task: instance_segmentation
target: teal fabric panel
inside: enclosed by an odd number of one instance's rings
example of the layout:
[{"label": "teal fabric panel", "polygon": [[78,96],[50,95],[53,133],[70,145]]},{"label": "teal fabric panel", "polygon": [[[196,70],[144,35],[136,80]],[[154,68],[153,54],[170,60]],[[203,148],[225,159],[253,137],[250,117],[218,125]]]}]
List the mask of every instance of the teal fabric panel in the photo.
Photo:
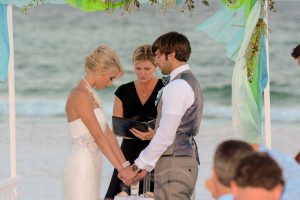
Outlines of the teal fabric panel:
[{"label": "teal fabric panel", "polygon": [[196,30],[205,32],[209,36],[219,42],[225,43],[226,47],[226,56],[235,61],[237,57],[238,52],[243,40],[245,25],[245,7],[239,8],[241,9],[235,10],[229,9],[222,5],[218,12],[202,23],[196,28]]},{"label": "teal fabric panel", "polygon": [[5,4],[0,4],[0,81],[5,81],[7,78],[8,69],[9,59],[9,38],[8,34],[7,17],[7,5]]}]

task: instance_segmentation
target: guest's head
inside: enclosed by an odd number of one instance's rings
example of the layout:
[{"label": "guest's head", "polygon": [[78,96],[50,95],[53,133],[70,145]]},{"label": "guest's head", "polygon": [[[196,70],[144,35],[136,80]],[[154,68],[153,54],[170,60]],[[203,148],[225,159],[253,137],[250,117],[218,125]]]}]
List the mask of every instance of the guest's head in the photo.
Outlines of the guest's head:
[{"label": "guest's head", "polygon": [[155,40],[152,47],[152,51],[155,55],[155,62],[156,64],[164,75],[169,74],[177,67],[178,67],[186,63],[189,59],[191,52],[191,47],[189,41],[185,35],[175,32],[170,32],[160,36],[160,37]]},{"label": "guest's head", "polygon": [[235,170],[240,160],[247,155],[253,152],[254,152],[254,150],[251,145],[245,142],[237,140],[229,140],[219,144],[217,148],[214,156],[214,160],[213,169],[220,183],[227,187],[230,187],[230,183],[232,180],[234,176],[235,172]]},{"label": "guest's head", "polygon": [[293,50],[291,54],[292,57],[297,60],[297,61],[300,66],[300,44],[298,44]]},{"label": "guest's head", "polygon": [[231,183],[231,187],[233,195],[235,200],[278,200],[281,198],[281,194],[283,190],[284,185],[284,181],[282,171],[278,165],[268,154],[256,152],[248,155],[241,159],[239,163],[236,168],[234,177]]},{"label": "guest's head", "polygon": [[94,84],[97,88],[101,89],[111,85],[113,80],[114,80],[120,77],[123,73],[123,69],[120,62],[119,58],[116,53],[113,49],[105,45],[101,45],[97,48],[87,56],[86,55],[84,67],[85,71],[89,76],[94,78]]},{"label": "guest's head", "polygon": [[135,73],[137,77],[137,79],[143,83],[147,83],[148,82],[154,78],[155,78],[156,65],[155,64],[155,57],[152,51],[152,46],[150,45],[145,44],[136,48],[134,52],[133,53],[133,60]]}]

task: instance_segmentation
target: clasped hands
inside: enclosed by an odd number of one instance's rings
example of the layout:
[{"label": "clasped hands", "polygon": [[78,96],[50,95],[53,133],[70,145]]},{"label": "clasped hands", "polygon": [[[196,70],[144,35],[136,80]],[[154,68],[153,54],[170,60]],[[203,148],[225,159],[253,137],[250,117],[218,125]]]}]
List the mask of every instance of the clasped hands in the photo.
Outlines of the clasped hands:
[{"label": "clasped hands", "polygon": [[147,172],[146,170],[142,170],[134,171],[133,169],[133,165],[129,166],[120,170],[118,174],[118,178],[123,181],[123,183],[129,186],[132,184],[133,184],[142,179],[146,176]]}]

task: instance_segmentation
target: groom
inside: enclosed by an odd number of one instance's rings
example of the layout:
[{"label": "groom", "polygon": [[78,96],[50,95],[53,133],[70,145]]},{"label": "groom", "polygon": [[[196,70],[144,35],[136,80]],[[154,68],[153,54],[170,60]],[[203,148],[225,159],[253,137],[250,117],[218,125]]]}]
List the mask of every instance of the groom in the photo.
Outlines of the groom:
[{"label": "groom", "polygon": [[[182,34],[175,32],[169,32],[159,37],[153,44],[152,50],[155,54],[155,60],[156,64],[164,75],[170,75],[170,82],[165,86],[157,107],[158,112],[155,129],[155,134],[150,143],[140,154],[132,168],[138,172],[141,179],[146,173],[151,171],[155,168],[155,177],[154,200],[183,200],[191,199],[197,179],[199,159],[196,144],[194,138],[198,133],[202,116],[203,102],[201,88],[196,78],[193,74],[187,62],[191,53],[191,48],[187,37]],[[127,183],[131,181],[129,176],[123,173],[121,176]],[[130,130],[137,134],[144,134],[135,129]]]}]

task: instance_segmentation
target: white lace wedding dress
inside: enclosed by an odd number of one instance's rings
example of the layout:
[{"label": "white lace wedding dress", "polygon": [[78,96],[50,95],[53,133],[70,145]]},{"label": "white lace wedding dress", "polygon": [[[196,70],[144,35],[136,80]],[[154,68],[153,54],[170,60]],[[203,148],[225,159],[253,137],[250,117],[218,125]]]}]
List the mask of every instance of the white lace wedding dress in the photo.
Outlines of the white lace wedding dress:
[{"label": "white lace wedding dress", "polygon": [[[102,161],[102,153],[99,149],[92,136],[89,132],[87,128],[84,124],[80,118],[69,123],[69,127],[70,131],[73,141],[71,152],[67,161],[64,172],[64,200],[100,200],[100,184]],[[104,112],[101,108],[94,109],[94,111],[98,121],[104,134],[107,122]]]}]

